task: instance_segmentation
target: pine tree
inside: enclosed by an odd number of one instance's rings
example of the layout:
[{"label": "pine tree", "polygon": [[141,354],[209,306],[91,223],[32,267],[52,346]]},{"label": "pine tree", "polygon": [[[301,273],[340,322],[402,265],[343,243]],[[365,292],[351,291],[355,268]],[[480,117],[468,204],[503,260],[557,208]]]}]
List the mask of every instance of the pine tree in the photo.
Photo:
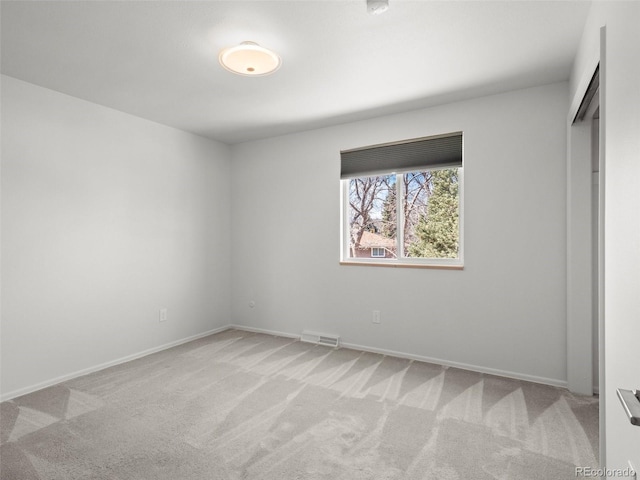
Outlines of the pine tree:
[{"label": "pine tree", "polygon": [[396,188],[390,188],[382,208],[382,217],[381,234],[388,238],[395,238],[397,227],[397,217]]},{"label": "pine tree", "polygon": [[457,169],[445,169],[433,172],[433,190],[428,202],[426,215],[421,215],[415,229],[417,239],[409,248],[409,256],[427,258],[458,258],[459,227],[458,176]]}]

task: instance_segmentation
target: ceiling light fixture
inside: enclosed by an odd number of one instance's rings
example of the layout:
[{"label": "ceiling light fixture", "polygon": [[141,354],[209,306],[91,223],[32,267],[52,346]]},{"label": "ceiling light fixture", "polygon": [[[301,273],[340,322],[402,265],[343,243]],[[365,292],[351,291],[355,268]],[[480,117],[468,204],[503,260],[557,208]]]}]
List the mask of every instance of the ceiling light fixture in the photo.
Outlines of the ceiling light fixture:
[{"label": "ceiling light fixture", "polygon": [[277,70],[281,64],[281,60],[279,56],[270,50],[263,47],[254,42],[246,41],[236,46],[227,48],[222,50],[219,55],[219,61],[222,66],[229,71],[240,75],[251,76],[259,76],[271,74]]},{"label": "ceiling light fixture", "polygon": [[387,11],[389,7],[389,3],[388,0],[367,0],[367,12],[373,15],[378,15],[383,13]]}]

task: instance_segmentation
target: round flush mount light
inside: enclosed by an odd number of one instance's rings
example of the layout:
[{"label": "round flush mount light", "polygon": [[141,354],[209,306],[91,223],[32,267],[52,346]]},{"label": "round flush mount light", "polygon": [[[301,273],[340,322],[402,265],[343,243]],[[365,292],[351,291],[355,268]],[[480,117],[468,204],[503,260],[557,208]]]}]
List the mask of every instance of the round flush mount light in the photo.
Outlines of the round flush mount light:
[{"label": "round flush mount light", "polygon": [[388,0],[367,0],[367,10],[370,14],[374,15],[378,15],[383,13],[387,11],[389,7],[389,3]]},{"label": "round flush mount light", "polygon": [[240,75],[251,76],[259,76],[271,74],[277,70],[281,64],[281,59],[277,54],[253,42],[246,41],[236,46],[227,48],[221,51],[219,57],[219,61],[222,66],[229,71]]}]

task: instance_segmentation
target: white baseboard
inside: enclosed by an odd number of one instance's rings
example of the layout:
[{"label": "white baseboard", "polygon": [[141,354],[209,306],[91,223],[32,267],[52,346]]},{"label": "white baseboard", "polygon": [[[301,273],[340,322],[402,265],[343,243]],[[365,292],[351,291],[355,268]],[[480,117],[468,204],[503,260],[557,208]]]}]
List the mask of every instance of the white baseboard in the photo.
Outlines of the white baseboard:
[{"label": "white baseboard", "polygon": [[[375,353],[440,365],[509,378],[548,385],[556,387],[567,388],[567,381],[537,376],[504,370],[485,367],[431,357],[390,350],[350,343],[341,342],[340,347],[345,348]],[[300,335],[266,329],[242,326],[243,325],[231,324],[228,328],[252,332],[299,339]]]},{"label": "white baseboard", "polygon": [[[6,401],[66,381],[130,361],[192,341],[211,335],[232,329],[296,339],[300,340],[300,335],[267,329],[258,328],[234,324],[224,326],[149,349],[114,360],[45,381],[0,395],[0,401]],[[414,360],[499,376],[559,387],[567,388],[567,382],[563,380],[553,379],[503,370],[490,368],[474,365],[390,350],[350,343],[341,343],[341,347]]]},{"label": "white baseboard", "polygon": [[289,338],[300,339],[300,335],[292,334],[290,333],[258,328],[251,327],[234,324],[227,325],[227,329],[233,329],[245,331],[255,333],[259,333],[277,336]]},{"label": "white baseboard", "polygon": [[567,388],[567,382],[563,380],[554,379],[504,370],[445,360],[437,358],[411,354],[384,349],[377,348],[342,342],[340,347],[387,355],[414,360],[471,371],[504,377],[563,388]]},{"label": "white baseboard", "polygon": [[8,400],[70,380],[82,376],[114,366],[146,356],[161,351],[223,331],[228,330],[231,326],[225,326],[214,329],[149,349],[97,365],[54,378],[37,384],[22,388],[0,395],[0,402]]}]

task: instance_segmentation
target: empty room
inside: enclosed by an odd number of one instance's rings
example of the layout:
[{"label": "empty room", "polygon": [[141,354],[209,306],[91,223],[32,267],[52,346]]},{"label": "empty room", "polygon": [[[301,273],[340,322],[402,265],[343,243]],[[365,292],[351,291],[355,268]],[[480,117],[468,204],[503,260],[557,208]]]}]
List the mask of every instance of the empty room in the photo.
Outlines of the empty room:
[{"label": "empty room", "polygon": [[0,0],[1,241],[0,404],[0,476],[1,480],[138,479],[501,479],[637,478],[640,451],[640,1],[432,1],[428,0],[46,1]]}]

